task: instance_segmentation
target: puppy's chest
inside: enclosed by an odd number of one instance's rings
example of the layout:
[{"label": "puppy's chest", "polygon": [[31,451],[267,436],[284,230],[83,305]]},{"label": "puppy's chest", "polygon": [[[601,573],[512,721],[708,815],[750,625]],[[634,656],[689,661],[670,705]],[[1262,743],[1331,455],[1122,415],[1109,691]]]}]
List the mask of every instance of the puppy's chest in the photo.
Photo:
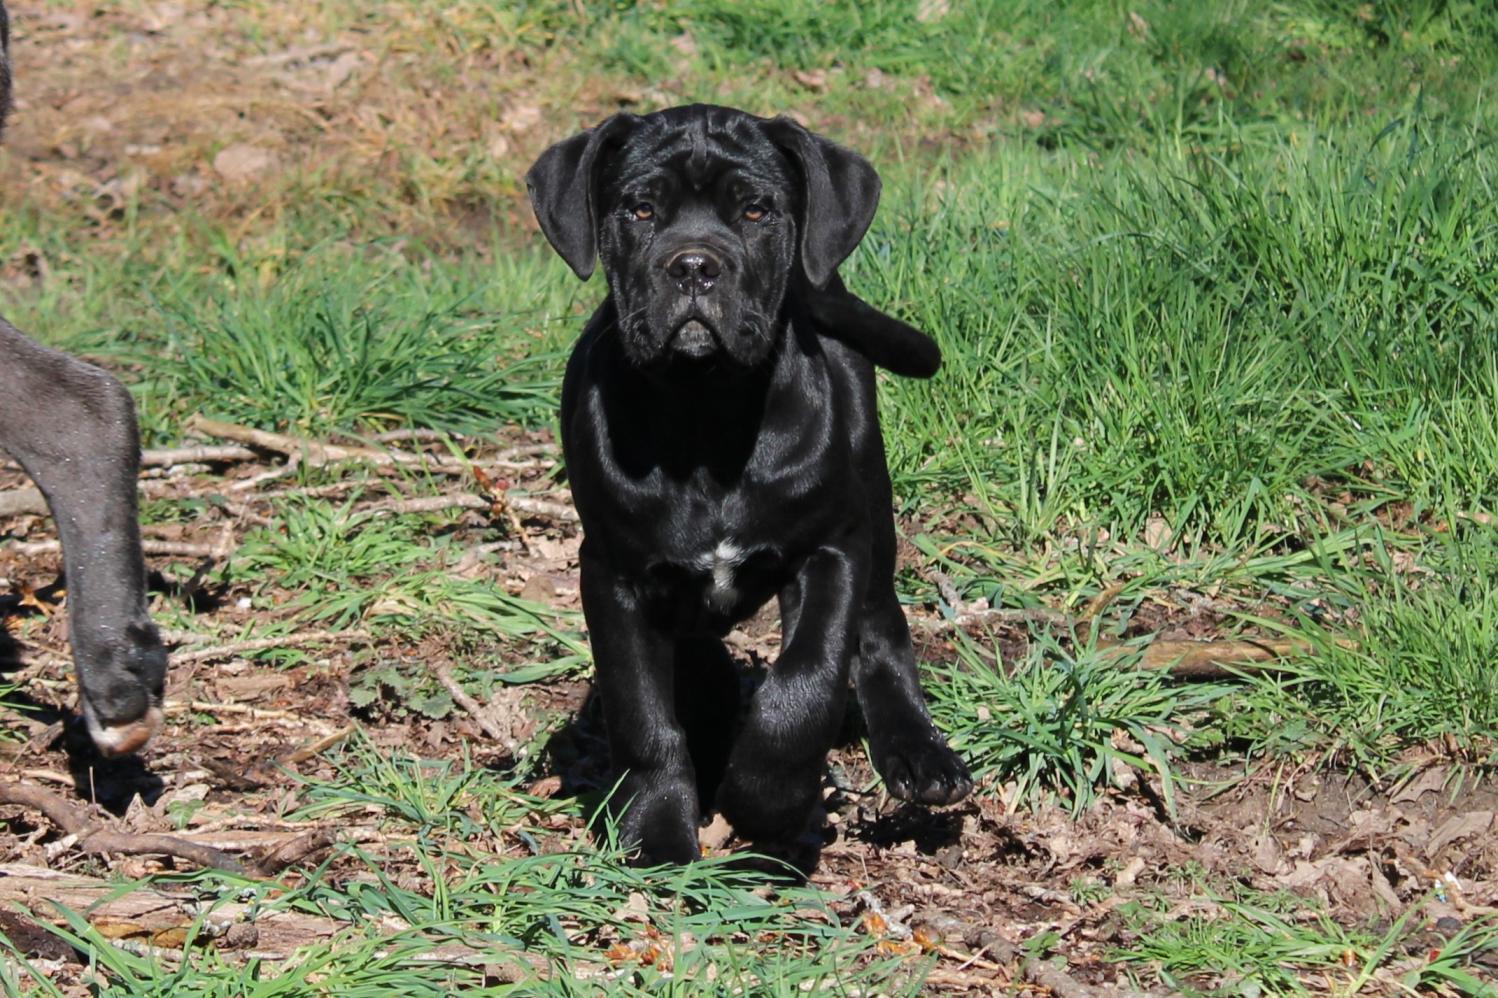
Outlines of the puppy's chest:
[{"label": "puppy's chest", "polygon": [[691,568],[703,578],[706,585],[705,598],[709,605],[726,609],[739,599],[736,575],[747,559],[750,552],[731,539],[726,538],[719,541],[710,549],[697,552],[691,559]]},{"label": "puppy's chest", "polygon": [[659,596],[674,605],[678,618],[733,621],[754,612],[781,585],[784,565],[782,554],[772,537],[759,537],[755,531],[734,528],[719,518],[705,518],[691,522],[676,521],[668,531],[651,572],[657,584]]}]

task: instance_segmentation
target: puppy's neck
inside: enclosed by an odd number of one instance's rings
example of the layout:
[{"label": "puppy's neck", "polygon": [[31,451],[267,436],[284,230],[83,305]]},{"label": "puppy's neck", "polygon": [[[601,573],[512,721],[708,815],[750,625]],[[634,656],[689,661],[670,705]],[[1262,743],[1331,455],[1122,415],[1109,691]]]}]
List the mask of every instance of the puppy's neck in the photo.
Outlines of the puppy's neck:
[{"label": "puppy's neck", "polygon": [[[647,370],[630,363],[616,334],[605,335],[594,347],[608,352],[597,360],[610,372],[612,406],[645,434],[641,443],[669,473],[681,478],[704,469],[720,482],[736,481],[768,429],[795,436],[796,413],[804,411],[809,378],[821,382],[822,376],[807,369],[817,367],[809,354],[818,348],[807,324],[794,322],[789,310],[779,319],[784,325],[777,332],[777,346],[765,363],[752,369],[690,365]],[[612,305],[606,302],[599,316],[605,329],[612,324]]]}]

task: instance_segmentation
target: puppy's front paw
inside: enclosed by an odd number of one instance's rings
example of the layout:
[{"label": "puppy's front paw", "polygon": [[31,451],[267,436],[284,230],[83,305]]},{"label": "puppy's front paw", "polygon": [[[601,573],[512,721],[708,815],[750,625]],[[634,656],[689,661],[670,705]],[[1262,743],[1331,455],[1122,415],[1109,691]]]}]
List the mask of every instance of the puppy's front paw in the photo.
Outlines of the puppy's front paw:
[{"label": "puppy's front paw", "polygon": [[902,732],[871,745],[872,760],[891,795],[899,799],[933,805],[946,805],[956,803],[968,795],[973,785],[968,768],[934,728],[928,732],[906,733]]},{"label": "puppy's front paw", "polygon": [[792,883],[803,883],[817,867],[823,849],[832,839],[827,831],[825,812],[818,807],[808,828],[794,838],[773,840],[758,839],[752,842],[752,851],[740,853],[731,860],[734,867],[753,871],[777,882]]},{"label": "puppy's front paw", "polygon": [[628,779],[616,796],[618,803],[610,805],[618,822],[619,842],[628,847],[639,847],[633,863],[643,866],[687,863],[699,857],[697,829],[698,807],[695,792],[688,781],[674,779],[667,782],[653,784]]},{"label": "puppy's front paw", "polygon": [[718,810],[726,817],[740,837],[756,842],[785,842],[797,839],[805,833],[820,803],[821,765],[814,765],[793,769],[749,767],[736,762],[729,767],[717,796]]}]

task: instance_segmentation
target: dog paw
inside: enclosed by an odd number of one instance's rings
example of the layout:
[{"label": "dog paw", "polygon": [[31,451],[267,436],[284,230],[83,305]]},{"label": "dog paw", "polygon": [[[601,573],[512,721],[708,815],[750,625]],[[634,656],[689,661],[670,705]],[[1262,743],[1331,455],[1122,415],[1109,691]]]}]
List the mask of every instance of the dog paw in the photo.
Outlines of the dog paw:
[{"label": "dog paw", "polygon": [[718,810],[726,817],[739,837],[756,842],[785,842],[799,839],[807,830],[820,805],[821,766],[813,766],[791,771],[749,771],[738,766],[730,766],[717,795]]},{"label": "dog paw", "polygon": [[938,733],[933,731],[928,734],[902,735],[887,739],[883,745],[872,747],[873,762],[891,795],[899,799],[931,805],[946,805],[956,803],[968,795],[974,785],[967,766]]},{"label": "dog paw", "polygon": [[618,824],[618,839],[624,847],[638,849],[632,860],[634,865],[649,866],[687,863],[699,857],[697,827],[698,811],[695,793],[683,782],[673,781],[665,785],[630,788],[627,783],[622,789],[622,799],[615,814]]},{"label": "dog paw", "polygon": [[80,627],[74,641],[75,661],[79,679],[81,708],[93,743],[104,756],[128,754],[144,746],[163,723],[161,703],[168,656],[153,626],[133,624],[98,635],[97,628]]},{"label": "dog paw", "polygon": [[823,849],[830,841],[825,828],[825,814],[814,825],[795,837],[768,841],[755,840],[750,843],[749,850],[733,857],[731,864],[734,868],[752,871],[776,883],[791,884],[804,883],[817,866]]}]

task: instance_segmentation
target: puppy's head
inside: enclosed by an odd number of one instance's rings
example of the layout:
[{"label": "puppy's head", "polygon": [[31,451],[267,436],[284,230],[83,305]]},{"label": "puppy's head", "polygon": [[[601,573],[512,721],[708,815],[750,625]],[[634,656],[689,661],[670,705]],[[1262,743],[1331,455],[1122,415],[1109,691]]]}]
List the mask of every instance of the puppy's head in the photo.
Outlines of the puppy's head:
[{"label": "puppy's head", "polygon": [[616,308],[625,355],[642,368],[713,363],[741,368],[756,368],[772,355],[783,329],[782,306],[799,270],[814,289],[824,287],[864,234],[877,206],[880,184],[874,168],[860,156],[811,133],[787,118],[768,120],[726,108],[692,104],[643,116],[620,114],[547,150],[526,176],[532,202],[545,236],[580,278],[587,279],[600,258]]},{"label": "puppy's head", "polygon": [[0,0],[0,135],[3,135],[5,123],[10,106],[11,82],[9,64],[9,40],[8,17],[3,1]]}]

